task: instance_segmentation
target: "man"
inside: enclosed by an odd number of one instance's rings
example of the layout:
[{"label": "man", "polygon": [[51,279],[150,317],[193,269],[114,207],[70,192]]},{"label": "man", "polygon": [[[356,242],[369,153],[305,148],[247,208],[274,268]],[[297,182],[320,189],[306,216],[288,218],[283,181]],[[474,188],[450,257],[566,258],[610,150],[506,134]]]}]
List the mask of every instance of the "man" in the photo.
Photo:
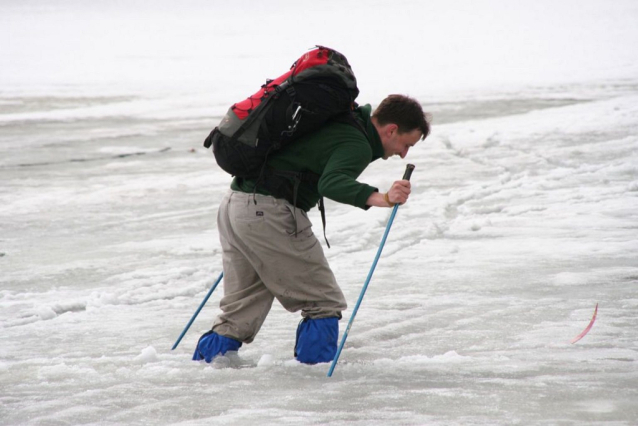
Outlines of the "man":
[{"label": "man", "polygon": [[346,307],[346,301],[328,264],[320,244],[312,231],[306,212],[316,205],[322,196],[366,210],[372,206],[386,208],[405,203],[410,195],[410,181],[397,180],[386,193],[380,193],[378,189],[355,180],[372,161],[397,155],[404,159],[411,147],[429,134],[430,124],[418,101],[402,95],[392,95],[383,100],[372,116],[369,104],[354,111],[360,126],[353,123],[331,122],[314,133],[303,137],[270,157],[266,163],[272,170],[302,172],[319,176],[318,181],[294,181],[285,177],[269,175],[264,180],[234,179],[230,190],[221,203],[218,215],[218,226],[223,253],[224,296],[219,304],[222,312],[215,321],[211,331],[200,337],[193,359],[210,361],[217,356],[238,350],[241,345],[253,341],[268,313],[275,298],[290,312],[300,311],[303,318],[298,328],[295,355],[298,361],[309,364],[332,361],[337,350],[338,321]]}]

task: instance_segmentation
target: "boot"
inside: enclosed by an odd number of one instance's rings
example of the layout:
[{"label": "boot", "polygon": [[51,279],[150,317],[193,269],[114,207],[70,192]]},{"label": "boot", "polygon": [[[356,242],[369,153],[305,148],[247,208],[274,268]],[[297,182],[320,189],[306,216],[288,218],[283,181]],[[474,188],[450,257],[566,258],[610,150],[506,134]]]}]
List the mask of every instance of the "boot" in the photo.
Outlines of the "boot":
[{"label": "boot", "polygon": [[295,348],[295,357],[300,363],[313,364],[332,361],[336,355],[338,336],[338,317],[316,319],[304,318],[300,323],[297,330],[297,338]]},{"label": "boot", "polygon": [[229,351],[237,351],[242,345],[242,343],[234,339],[223,336],[216,333],[211,330],[200,337],[192,359],[195,361],[204,360],[209,364],[217,355],[224,355]]}]

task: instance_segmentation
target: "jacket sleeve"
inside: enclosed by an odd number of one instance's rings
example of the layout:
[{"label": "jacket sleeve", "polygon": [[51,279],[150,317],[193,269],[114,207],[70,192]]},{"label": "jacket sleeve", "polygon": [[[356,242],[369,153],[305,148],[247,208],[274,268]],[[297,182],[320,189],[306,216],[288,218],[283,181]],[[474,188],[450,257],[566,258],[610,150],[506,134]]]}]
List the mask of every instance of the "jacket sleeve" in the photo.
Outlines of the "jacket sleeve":
[{"label": "jacket sleeve", "polygon": [[318,190],[321,195],[335,201],[355,206],[367,210],[366,202],[370,195],[378,189],[356,180],[372,160],[372,150],[368,142],[362,138],[352,138],[352,139],[339,144],[330,155],[318,184]]}]

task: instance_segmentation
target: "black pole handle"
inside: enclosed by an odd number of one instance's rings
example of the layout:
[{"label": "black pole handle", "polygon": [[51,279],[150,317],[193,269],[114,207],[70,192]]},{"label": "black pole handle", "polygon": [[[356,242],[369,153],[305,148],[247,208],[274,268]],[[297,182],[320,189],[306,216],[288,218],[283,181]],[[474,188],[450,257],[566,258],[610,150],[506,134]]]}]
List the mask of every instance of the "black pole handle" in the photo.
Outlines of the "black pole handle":
[{"label": "black pole handle", "polygon": [[416,166],[412,164],[408,164],[406,167],[406,169],[404,175],[402,179],[405,180],[410,180],[413,170],[414,172],[415,167]]}]

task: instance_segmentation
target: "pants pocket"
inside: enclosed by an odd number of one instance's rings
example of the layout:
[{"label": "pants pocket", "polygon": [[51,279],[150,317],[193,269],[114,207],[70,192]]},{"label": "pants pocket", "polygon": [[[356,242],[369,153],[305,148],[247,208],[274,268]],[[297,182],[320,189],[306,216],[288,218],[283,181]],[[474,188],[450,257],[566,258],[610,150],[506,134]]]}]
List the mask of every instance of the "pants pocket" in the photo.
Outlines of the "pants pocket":
[{"label": "pants pocket", "polygon": [[318,242],[312,230],[312,224],[308,217],[306,212],[300,209],[296,209],[290,205],[286,205],[290,213],[290,226],[287,230],[292,247],[301,251],[308,250],[314,247]]},{"label": "pants pocket", "polygon": [[255,204],[251,199],[243,199],[241,200],[232,200],[229,206],[231,217],[240,222],[264,222],[265,216],[263,207],[260,207],[259,203]]}]

